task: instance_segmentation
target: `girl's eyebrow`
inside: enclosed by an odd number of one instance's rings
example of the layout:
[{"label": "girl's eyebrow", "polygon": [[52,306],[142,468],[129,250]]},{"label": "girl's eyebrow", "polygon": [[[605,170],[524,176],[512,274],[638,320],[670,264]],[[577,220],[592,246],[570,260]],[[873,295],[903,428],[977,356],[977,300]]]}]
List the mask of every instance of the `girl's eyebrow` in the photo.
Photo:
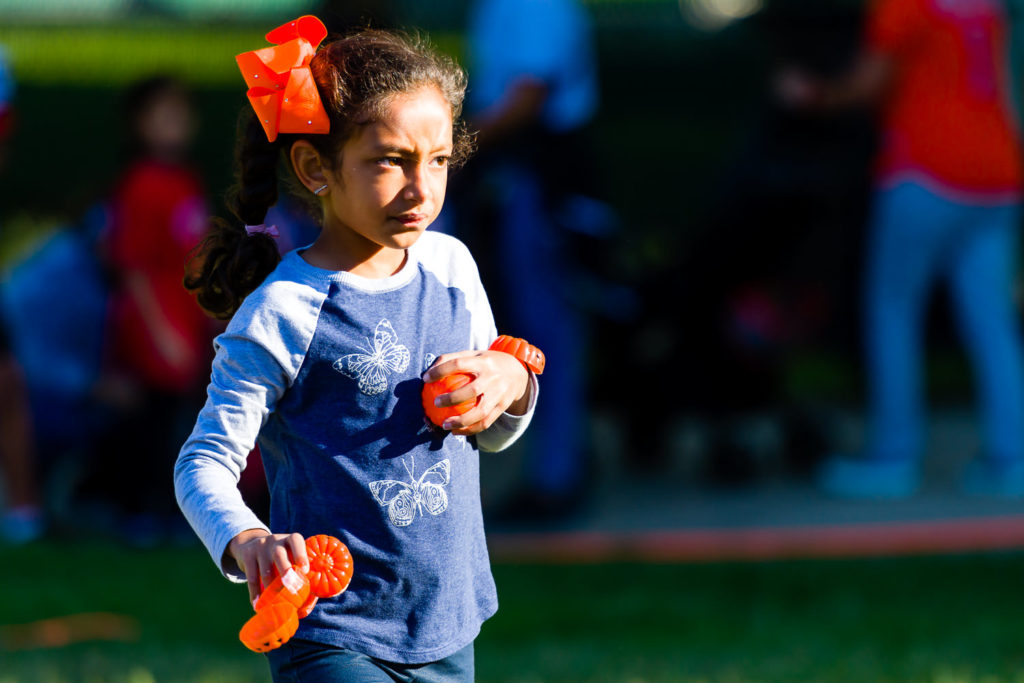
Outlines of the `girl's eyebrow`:
[{"label": "girl's eyebrow", "polygon": [[[416,152],[411,148],[389,143],[379,143],[374,145],[373,150],[373,154],[398,154],[404,156],[411,157],[416,156]],[[437,154],[439,153],[450,154],[450,146],[441,146],[430,153]]]},{"label": "girl's eyebrow", "polygon": [[384,143],[374,145],[374,153],[382,154],[393,153],[404,155],[411,155],[415,152],[410,148],[392,144]]}]

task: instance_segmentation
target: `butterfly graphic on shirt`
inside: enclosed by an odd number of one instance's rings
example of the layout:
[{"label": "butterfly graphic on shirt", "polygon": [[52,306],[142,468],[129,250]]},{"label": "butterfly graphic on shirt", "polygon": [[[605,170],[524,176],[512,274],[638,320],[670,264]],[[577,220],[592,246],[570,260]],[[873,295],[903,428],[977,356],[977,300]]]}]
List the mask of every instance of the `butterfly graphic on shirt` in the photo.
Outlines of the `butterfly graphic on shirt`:
[{"label": "butterfly graphic on shirt", "polygon": [[424,509],[431,515],[440,515],[448,508],[448,496],[445,488],[450,480],[450,460],[446,459],[438,462],[429,468],[417,479],[415,475],[415,461],[413,457],[411,468],[403,458],[403,464],[410,478],[409,483],[388,479],[370,482],[369,487],[372,494],[380,505],[387,508],[389,520],[397,527],[409,526],[417,516],[417,511],[421,517]]},{"label": "butterfly graphic on shirt", "polygon": [[368,338],[366,347],[361,347],[359,353],[351,353],[343,356],[333,363],[333,369],[357,381],[359,390],[364,394],[372,396],[383,393],[388,387],[388,374],[405,371],[410,361],[410,353],[407,347],[398,343],[394,328],[387,319],[382,319],[376,326],[372,343]]}]

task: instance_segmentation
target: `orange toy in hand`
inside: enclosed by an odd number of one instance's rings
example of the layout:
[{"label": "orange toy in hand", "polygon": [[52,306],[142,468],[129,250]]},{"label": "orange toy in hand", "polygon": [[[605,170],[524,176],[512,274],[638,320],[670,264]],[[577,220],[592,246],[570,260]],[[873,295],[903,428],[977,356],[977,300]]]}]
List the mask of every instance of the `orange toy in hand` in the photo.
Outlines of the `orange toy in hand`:
[{"label": "orange toy in hand", "polygon": [[507,335],[501,335],[490,345],[489,349],[506,353],[514,356],[536,375],[541,375],[545,369],[546,359],[544,353],[538,348],[530,344],[525,340]]},{"label": "orange toy in hand", "polygon": [[[433,382],[425,383],[422,392],[422,402],[425,414],[432,423],[439,426],[448,418],[464,414],[479,403],[479,397],[451,406],[439,407],[434,404],[435,399],[440,395],[448,393],[468,384],[473,379],[472,375],[464,373],[453,373]],[[546,362],[543,352],[523,339],[501,334],[490,346],[489,350],[499,351],[511,355],[519,360],[530,371],[537,375],[543,374]]]},{"label": "orange toy in hand", "polygon": [[298,629],[298,618],[296,608],[285,602],[277,602],[258,612],[246,622],[239,634],[239,638],[246,647],[255,652],[262,653],[279,647],[290,639]]},{"label": "orange toy in hand", "polygon": [[306,539],[307,552],[310,568],[307,576],[310,582],[311,590],[315,597],[328,598],[339,594],[346,589],[352,577],[352,558],[346,546],[336,538],[328,535],[318,535]]},{"label": "orange toy in hand", "polygon": [[479,396],[475,398],[452,406],[440,407],[434,404],[435,399],[440,395],[449,393],[464,386],[473,380],[473,376],[465,373],[453,373],[433,382],[425,383],[422,392],[422,404],[427,417],[432,423],[438,426],[442,425],[446,419],[464,414],[475,406],[479,401]]},{"label": "orange toy in hand", "polygon": [[240,629],[239,638],[246,647],[256,652],[265,652],[276,648],[288,641],[295,633],[298,627],[298,620],[310,614],[318,599],[334,597],[344,591],[351,581],[353,570],[352,558],[346,546],[335,537],[324,535],[318,535],[305,539],[310,566],[309,573],[303,573],[298,567],[292,567],[263,590],[254,603],[255,615]]}]

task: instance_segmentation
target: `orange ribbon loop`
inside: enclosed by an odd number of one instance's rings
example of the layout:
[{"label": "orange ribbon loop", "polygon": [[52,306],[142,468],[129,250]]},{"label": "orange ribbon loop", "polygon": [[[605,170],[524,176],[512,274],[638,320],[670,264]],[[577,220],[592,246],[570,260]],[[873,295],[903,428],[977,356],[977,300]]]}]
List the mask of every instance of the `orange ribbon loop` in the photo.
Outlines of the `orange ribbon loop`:
[{"label": "orange ribbon loop", "polygon": [[274,142],[279,133],[312,133],[321,134],[329,132],[329,119],[321,101],[309,65],[316,49],[327,35],[326,27],[316,16],[306,15],[270,31],[265,38],[275,46],[238,54],[236,60],[248,87],[247,96],[270,142]]}]

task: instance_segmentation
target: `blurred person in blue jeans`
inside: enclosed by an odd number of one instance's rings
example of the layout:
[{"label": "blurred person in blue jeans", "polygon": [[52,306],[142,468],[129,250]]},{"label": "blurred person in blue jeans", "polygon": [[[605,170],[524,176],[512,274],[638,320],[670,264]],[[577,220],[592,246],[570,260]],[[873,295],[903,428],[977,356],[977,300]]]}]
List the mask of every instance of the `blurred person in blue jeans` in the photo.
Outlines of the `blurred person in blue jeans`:
[{"label": "blurred person in blue jeans", "polygon": [[598,87],[591,22],[583,7],[573,0],[481,0],[473,5],[467,39],[470,85],[466,106],[471,128],[477,132],[478,156],[470,161],[465,172],[456,177],[456,229],[478,257],[500,328],[513,335],[526,338],[544,349],[549,361],[544,380],[545,399],[534,417],[526,466],[524,491],[514,496],[506,507],[509,517],[555,517],[571,511],[581,500],[585,484],[586,350],[585,315],[573,297],[571,272],[579,258],[575,243],[608,229],[609,220],[607,207],[597,199],[586,131],[598,107]]},{"label": "blurred person in blue jeans", "polygon": [[1024,355],[1012,293],[1019,230],[1022,171],[1019,135],[1011,105],[1005,8],[996,0],[877,0],[869,6],[862,54],[845,77],[827,82],[793,70],[782,73],[778,84],[781,95],[794,104],[823,110],[876,103],[881,109],[882,140],[876,164],[874,205],[868,244],[864,299],[870,431],[862,458],[834,457],[824,463],[819,480],[825,492],[846,497],[905,497],[919,488],[923,433],[922,339],[927,296],[938,277],[947,279],[963,337],[976,377],[985,451],[971,462],[962,482],[967,493],[1024,497]]}]

